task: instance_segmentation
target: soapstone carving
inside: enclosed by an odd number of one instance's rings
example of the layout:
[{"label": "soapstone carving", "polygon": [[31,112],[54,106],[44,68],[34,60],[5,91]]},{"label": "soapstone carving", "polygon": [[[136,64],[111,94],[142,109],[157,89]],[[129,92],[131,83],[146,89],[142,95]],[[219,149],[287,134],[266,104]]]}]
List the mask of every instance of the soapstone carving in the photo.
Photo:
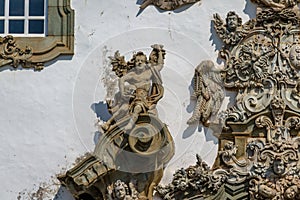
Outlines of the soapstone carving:
[{"label": "soapstone carving", "polygon": [[150,5],[154,5],[163,10],[174,10],[179,8],[183,6],[188,4],[192,4],[197,2],[201,0],[145,0],[141,6],[140,7],[141,9],[145,9],[146,7]]},{"label": "soapstone carving", "polygon": [[39,64],[35,64],[31,63],[30,59],[32,56],[32,50],[30,47],[26,47],[26,49],[20,49],[16,43],[15,39],[10,35],[4,37],[0,37],[0,48],[1,46],[0,53],[0,67],[7,65],[11,65],[12,67],[17,68],[20,66],[24,68],[33,68],[36,70],[40,70],[43,68]]},{"label": "soapstone carving", "polygon": [[271,8],[275,11],[280,11],[286,8],[292,7],[296,5],[300,2],[299,0],[252,0],[253,2],[266,7]]},{"label": "soapstone carving", "polygon": [[213,121],[216,119],[210,119],[215,117],[219,110],[224,98],[224,91],[222,85],[222,81],[220,75],[220,70],[216,69],[213,62],[209,60],[205,60],[200,63],[196,68],[193,80],[194,85],[193,89],[194,91],[192,97],[194,99],[196,99],[196,105],[192,116],[187,123],[190,124],[200,121],[204,126],[209,126],[211,120]]},{"label": "soapstone carving", "polygon": [[115,183],[110,186],[107,187],[107,199],[110,200],[138,200],[138,193],[133,183],[131,182],[130,181],[129,186],[125,183],[120,180],[117,180]]},{"label": "soapstone carving", "polygon": [[159,120],[156,109],[156,105],[163,96],[164,90],[160,73],[164,65],[165,51],[162,45],[154,44],[148,59],[143,52],[136,52],[131,59],[126,62],[124,57],[117,51],[114,56],[110,57],[112,68],[118,78],[119,91],[115,95],[113,100],[107,100],[107,106],[109,111],[112,115],[110,119],[100,125],[99,130],[101,135],[93,153],[89,155],[72,169],[68,170],[66,174],[59,177],[59,179],[70,191],[76,199],[84,199],[85,194],[94,199],[116,200],[143,199],[151,200],[153,195],[154,189],[162,178],[164,168],[174,154],[174,147],[173,140],[166,125]]},{"label": "soapstone carving", "polygon": [[214,21],[214,27],[221,40],[222,40],[227,47],[233,46],[237,45],[240,40],[242,40],[249,30],[253,28],[254,24],[253,20],[252,22],[251,20],[243,25],[241,17],[238,16],[234,11],[230,11],[227,15],[225,22],[224,22],[218,14],[216,14],[212,17],[214,17],[213,23]]},{"label": "soapstone carving", "polygon": [[[208,167],[198,155],[196,165],[176,170],[172,182],[166,185],[157,187],[157,191],[164,200],[179,199],[202,199],[219,200],[224,199],[293,200],[300,199],[300,105],[299,101],[300,97],[299,39],[300,33],[299,7],[295,6],[298,1],[282,1],[252,0],[258,4],[255,19],[250,20],[244,24],[251,24],[252,29],[237,23],[235,32],[239,31],[237,39],[231,41],[226,38],[230,31],[217,15],[214,16],[214,26],[224,45],[220,51],[220,58],[224,59],[224,66],[221,70],[221,76],[225,89],[235,91],[236,95],[232,105],[218,115],[222,123],[222,130],[213,129],[214,135],[218,137],[219,143],[218,155],[212,168]],[[234,12],[230,12],[228,16],[232,16]],[[210,126],[214,126],[213,120]]]}]

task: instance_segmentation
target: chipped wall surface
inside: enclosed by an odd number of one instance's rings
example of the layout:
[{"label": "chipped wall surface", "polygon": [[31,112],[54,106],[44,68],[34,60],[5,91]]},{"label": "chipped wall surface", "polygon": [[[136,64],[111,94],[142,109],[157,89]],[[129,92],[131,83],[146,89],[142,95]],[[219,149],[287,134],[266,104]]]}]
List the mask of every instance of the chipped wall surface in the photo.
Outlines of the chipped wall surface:
[{"label": "chipped wall surface", "polygon": [[[96,124],[98,115],[102,121],[107,119],[108,115],[105,111],[106,90],[114,91],[113,78],[106,75],[110,69],[108,58],[117,50],[128,59],[132,56],[133,52],[141,50],[148,54],[151,50],[150,46],[157,43],[163,44],[166,51],[165,67],[162,71],[162,77],[164,82],[165,94],[163,98],[158,104],[158,110],[161,121],[166,122],[175,142],[175,155],[166,169],[162,183],[168,182],[176,169],[195,163],[195,154],[199,153],[207,163],[212,165],[217,154],[217,141],[208,129],[195,126],[189,126],[185,123],[192,115],[193,105],[190,101],[190,87],[195,68],[202,60],[211,59],[218,65],[223,65],[217,58],[217,50],[221,45],[212,29],[211,19],[214,13],[219,13],[223,19],[228,11],[234,10],[245,20],[251,18],[255,14],[255,9],[252,3],[244,0],[203,0],[175,11],[161,11],[150,5],[140,13],[138,1],[116,0],[103,1],[95,0],[72,0],[72,7],[75,11],[75,55],[71,57],[66,56],[45,64],[45,69],[40,72],[35,72],[31,70],[10,70],[10,68],[1,68],[0,81],[1,88],[0,96],[2,100],[0,118],[1,149],[0,160],[1,165],[0,176],[1,180],[0,199],[7,200],[38,199],[72,200],[72,196],[59,185],[56,175],[65,171],[73,166],[77,158],[93,150],[98,137]],[[224,105],[230,100],[227,96]]]}]

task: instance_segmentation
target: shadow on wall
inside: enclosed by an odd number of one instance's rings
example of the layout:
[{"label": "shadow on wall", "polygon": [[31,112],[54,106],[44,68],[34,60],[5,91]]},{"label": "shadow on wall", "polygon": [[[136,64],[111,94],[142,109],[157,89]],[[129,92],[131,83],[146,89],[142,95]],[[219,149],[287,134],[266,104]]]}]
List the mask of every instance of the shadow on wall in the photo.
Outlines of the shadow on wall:
[{"label": "shadow on wall", "polygon": [[244,13],[248,15],[250,19],[252,19],[256,18],[256,11],[257,5],[256,5],[249,0],[246,0],[246,5],[244,10],[243,11]]},{"label": "shadow on wall", "polygon": [[65,187],[61,186],[58,191],[53,200],[75,200],[72,195]]},{"label": "shadow on wall", "polygon": [[[98,118],[103,121],[106,121],[110,119],[112,115],[108,112],[107,105],[105,102],[101,101],[99,103],[95,103],[91,105],[91,109],[96,113],[97,118]],[[101,133],[98,131],[96,131],[94,135],[94,144],[97,144],[100,137],[101,137]]]},{"label": "shadow on wall", "polygon": [[[212,40],[212,45],[215,46],[215,51],[220,51],[223,46],[223,44],[221,40],[217,34],[215,29],[214,28],[214,23],[215,22],[211,21],[210,29],[211,35],[209,39],[211,42]],[[216,62],[220,65],[221,64],[223,60],[219,57],[218,57]]]},{"label": "shadow on wall", "polygon": [[[200,132],[204,132],[207,143],[209,141],[213,141],[215,145],[216,144],[218,143],[218,139],[214,136],[213,135],[213,131],[209,128],[203,126],[202,124],[198,123],[196,124],[192,124],[187,127],[184,131],[182,137],[184,139],[191,137],[191,136],[197,132],[195,131],[202,133]],[[193,113],[194,109],[195,109],[196,103],[197,100],[194,100],[190,99],[190,102],[186,109],[187,112],[189,113]],[[194,80],[192,80],[191,83],[188,88],[191,97],[194,91],[193,89],[194,81]]]}]

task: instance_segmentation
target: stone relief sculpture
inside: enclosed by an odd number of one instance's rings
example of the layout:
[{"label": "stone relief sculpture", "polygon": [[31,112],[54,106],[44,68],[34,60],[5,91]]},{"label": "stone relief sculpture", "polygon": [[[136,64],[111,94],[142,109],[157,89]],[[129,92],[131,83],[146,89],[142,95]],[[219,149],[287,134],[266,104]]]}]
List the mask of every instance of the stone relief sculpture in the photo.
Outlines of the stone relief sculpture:
[{"label": "stone relief sculpture", "polygon": [[165,166],[172,157],[174,153],[174,146],[172,138],[166,126],[159,120],[156,109],[156,105],[163,96],[164,90],[160,73],[164,65],[165,51],[162,45],[154,44],[152,48],[149,58],[142,52],[136,52],[127,63],[124,57],[117,51],[113,57],[110,57],[112,68],[118,78],[118,84],[119,90],[114,96],[114,100],[107,100],[107,106],[109,111],[112,115],[110,119],[99,126],[99,131],[102,135],[96,145],[94,152],[70,170],[64,175],[59,177],[60,181],[68,188],[76,199],[84,199],[88,196],[91,199],[121,200],[132,199],[152,199],[154,188],[159,182],[162,177]]},{"label": "stone relief sculpture", "polygon": [[20,49],[16,43],[15,39],[10,35],[4,37],[0,37],[0,44],[1,48],[0,53],[0,67],[7,65],[11,65],[15,68],[21,66],[24,68],[33,68],[36,70],[40,70],[43,68],[42,65],[34,64],[32,63],[30,58],[32,57],[32,50],[29,46],[24,49]]},{"label": "stone relief sculpture", "polygon": [[196,105],[192,116],[187,123],[190,124],[200,121],[204,126],[209,126],[210,122],[216,119],[210,119],[215,117],[219,110],[224,98],[224,93],[222,85],[222,81],[220,75],[220,71],[216,69],[212,61],[207,60],[201,62],[199,66],[196,67],[194,76],[193,81],[194,85],[193,90],[194,90],[192,98],[196,99]]},{"label": "stone relief sculpture", "polygon": [[154,5],[163,10],[174,10],[179,8],[183,6],[188,4],[192,4],[197,2],[201,0],[145,0],[141,6],[140,7],[141,9],[145,9],[146,7],[150,5]]},{"label": "stone relief sculpture", "polygon": [[[177,199],[195,199],[199,198],[210,199],[268,199],[272,200],[279,199],[285,200],[300,199],[300,169],[299,165],[300,161],[299,144],[300,136],[299,72],[298,59],[299,49],[300,23],[298,1],[280,1],[252,0],[258,4],[256,18],[247,22],[243,25],[236,22],[236,29],[230,29],[240,33],[232,40],[226,40],[228,35],[232,33],[218,15],[214,15],[214,26],[224,45],[219,54],[224,60],[224,66],[221,70],[222,81],[226,89],[236,92],[234,104],[225,111],[220,113],[218,117],[222,122],[223,130],[213,133],[219,138],[219,145],[218,156],[212,168],[205,164],[197,154],[197,165],[176,171],[171,183],[156,188],[161,197],[166,200]],[[234,16],[232,10],[227,16]],[[233,21],[239,18],[235,16]],[[250,30],[248,25],[252,25]]]}]

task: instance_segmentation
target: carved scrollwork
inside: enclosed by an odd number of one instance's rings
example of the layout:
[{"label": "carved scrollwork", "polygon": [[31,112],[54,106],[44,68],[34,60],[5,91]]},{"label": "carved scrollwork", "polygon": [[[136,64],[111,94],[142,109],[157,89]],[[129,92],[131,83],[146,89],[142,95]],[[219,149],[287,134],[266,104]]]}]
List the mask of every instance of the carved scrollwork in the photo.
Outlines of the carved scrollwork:
[{"label": "carved scrollwork", "polygon": [[24,49],[20,49],[16,43],[15,39],[10,35],[7,36],[3,37],[0,38],[0,46],[2,46],[0,52],[0,67],[4,66],[5,65],[10,65],[16,68],[20,66],[24,68],[34,68],[35,70],[39,70],[43,69],[43,64],[36,64],[38,63],[33,64],[30,59],[33,55],[32,50],[29,46]]},{"label": "carved scrollwork", "polygon": [[[256,19],[250,20],[243,25],[238,16],[233,12],[228,13],[226,25],[218,15],[214,14],[214,27],[224,45],[219,54],[224,60],[224,67],[221,71],[222,78],[225,88],[236,92],[234,104],[225,111],[220,113],[219,117],[223,120],[223,129],[221,133],[217,133],[219,140],[218,156],[213,169],[208,168],[202,171],[202,177],[195,174],[191,176],[184,176],[184,187],[178,188],[174,182],[168,185],[158,187],[158,193],[166,199],[195,199],[195,197],[207,199],[248,199],[289,200],[300,199],[300,138],[300,78],[299,74],[300,70],[299,63],[300,48],[299,9],[296,5],[300,1],[252,0],[258,4]],[[199,168],[199,164],[176,172],[178,174],[186,174],[190,168]],[[230,15],[232,19],[232,24],[234,28],[230,29]],[[174,181],[178,176],[174,176]]]}]

